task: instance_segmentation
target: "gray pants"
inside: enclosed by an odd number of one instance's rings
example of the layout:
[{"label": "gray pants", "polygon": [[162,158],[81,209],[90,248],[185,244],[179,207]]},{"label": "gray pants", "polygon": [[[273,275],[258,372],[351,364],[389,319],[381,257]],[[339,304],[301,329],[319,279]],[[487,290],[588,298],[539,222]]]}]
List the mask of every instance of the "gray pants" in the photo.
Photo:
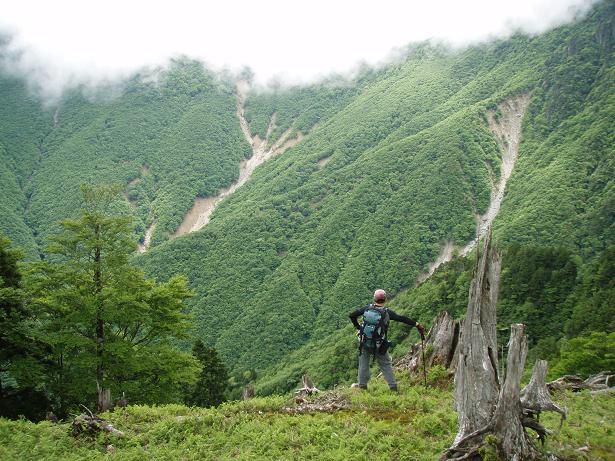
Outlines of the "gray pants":
[{"label": "gray pants", "polygon": [[[369,365],[370,361],[374,356],[372,352],[363,348],[359,357],[358,380],[359,386],[362,388],[367,388],[367,385],[370,378],[370,369]],[[383,374],[384,378],[391,389],[396,389],[397,385],[393,371],[391,358],[388,352],[383,354],[376,352],[375,357]]]}]

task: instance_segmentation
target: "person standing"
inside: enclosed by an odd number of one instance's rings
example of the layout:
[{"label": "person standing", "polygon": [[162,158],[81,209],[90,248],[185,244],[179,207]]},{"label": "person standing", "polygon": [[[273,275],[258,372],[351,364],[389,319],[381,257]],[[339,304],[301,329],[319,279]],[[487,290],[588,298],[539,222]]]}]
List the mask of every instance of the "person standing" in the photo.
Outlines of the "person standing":
[{"label": "person standing", "polygon": [[[356,309],[348,316],[357,330],[357,335],[360,340],[359,352],[358,383],[354,383],[352,387],[358,387],[366,390],[370,376],[369,363],[370,357],[374,357],[378,362],[379,366],[386,381],[392,391],[397,391],[397,386],[388,349],[391,343],[387,339],[388,328],[390,321],[398,321],[417,328],[422,338],[424,337],[424,327],[416,321],[408,317],[396,313],[385,306],[386,298],[386,292],[382,289],[377,289],[374,293],[373,303]],[[359,324],[358,319],[363,316],[362,324]]]}]

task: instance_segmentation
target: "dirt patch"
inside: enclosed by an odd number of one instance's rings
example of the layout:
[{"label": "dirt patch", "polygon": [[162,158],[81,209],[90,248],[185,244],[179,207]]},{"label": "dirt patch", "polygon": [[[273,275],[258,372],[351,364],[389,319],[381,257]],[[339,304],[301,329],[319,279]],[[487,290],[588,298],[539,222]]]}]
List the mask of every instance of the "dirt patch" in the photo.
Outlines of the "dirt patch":
[{"label": "dirt patch", "polygon": [[176,231],[171,237],[172,239],[199,229],[209,222],[209,218],[220,197],[216,196],[214,197],[196,198],[193,205]]},{"label": "dirt patch", "polygon": [[454,251],[454,245],[452,241],[446,241],[436,261],[429,263],[428,267],[428,271],[418,276],[416,281],[417,285],[422,283],[432,275],[439,266],[447,262],[451,261]]},{"label": "dirt patch", "polygon": [[277,113],[272,115],[267,131],[266,137],[263,141],[258,135],[252,136],[248,123],[245,117],[245,100],[249,85],[245,82],[238,82],[237,87],[237,109],[236,113],[243,133],[252,147],[253,155],[240,163],[240,172],[238,180],[227,188],[220,189],[214,197],[196,198],[194,204],[185,217],[183,221],[171,238],[173,239],[191,232],[197,231],[210,222],[210,216],[222,200],[233,193],[247,181],[257,167],[271,158],[281,154],[305,137],[300,131],[295,138],[289,138],[293,131],[290,127],[268,150],[269,138],[276,125]]},{"label": "dirt patch", "polygon": [[321,159],[317,162],[320,169],[321,169],[331,160],[331,156],[328,156]]},{"label": "dirt patch", "polygon": [[487,212],[481,216],[478,224],[477,237],[460,251],[460,256],[465,256],[473,250],[479,240],[484,236],[498,214],[505,192],[507,182],[511,175],[518,156],[518,150],[521,139],[522,120],[530,100],[530,94],[525,94],[512,99],[508,100],[499,105],[501,116],[497,120],[495,111],[489,111],[487,115],[489,126],[496,136],[502,155],[501,171],[499,180],[492,189],[491,201]]},{"label": "dirt patch", "polygon": [[140,253],[144,253],[149,247],[151,243],[151,239],[154,231],[155,229],[155,222],[154,222],[147,228],[145,234],[143,243],[139,243],[138,248],[138,252]]}]

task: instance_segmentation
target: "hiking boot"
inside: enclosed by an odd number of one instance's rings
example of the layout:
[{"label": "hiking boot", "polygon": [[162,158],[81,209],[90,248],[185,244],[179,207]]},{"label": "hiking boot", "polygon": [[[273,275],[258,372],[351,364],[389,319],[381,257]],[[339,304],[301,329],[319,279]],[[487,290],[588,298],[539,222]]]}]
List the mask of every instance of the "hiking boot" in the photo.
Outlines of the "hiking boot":
[{"label": "hiking boot", "polygon": [[396,386],[394,387],[390,387],[390,391],[394,393],[399,393],[398,387]]},{"label": "hiking boot", "polygon": [[351,388],[355,388],[363,390],[366,390],[367,388],[367,386],[362,386],[358,383],[353,383],[351,386]]}]

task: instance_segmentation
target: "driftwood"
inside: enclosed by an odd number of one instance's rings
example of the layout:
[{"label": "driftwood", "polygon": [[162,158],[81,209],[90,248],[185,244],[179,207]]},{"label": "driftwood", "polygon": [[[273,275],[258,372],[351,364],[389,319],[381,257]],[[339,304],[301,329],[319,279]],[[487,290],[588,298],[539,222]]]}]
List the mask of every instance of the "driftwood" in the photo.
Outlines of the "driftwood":
[{"label": "driftwood", "polygon": [[551,393],[564,390],[570,390],[574,392],[585,390],[595,391],[606,390],[615,384],[615,374],[605,371],[589,377],[585,380],[578,376],[574,375],[565,375],[553,381],[549,382],[546,386]]},{"label": "driftwood", "polygon": [[533,429],[543,438],[549,433],[538,421],[524,414],[520,398],[520,382],[527,354],[527,341],[522,324],[512,325],[508,350],[506,378],[502,384],[498,375],[496,339],[496,306],[499,286],[500,258],[492,247],[490,231],[485,239],[483,256],[478,260],[474,278],[471,284],[467,314],[462,326],[459,344],[458,363],[455,379],[455,401],[459,417],[459,429],[453,445],[441,456],[440,460],[482,460],[479,450],[483,447],[490,449],[485,443],[485,434],[492,433],[496,441],[494,446],[498,459],[517,460],[536,459],[540,455],[525,431],[526,427]]},{"label": "driftwood", "polygon": [[83,406],[88,413],[89,414],[84,413],[75,417],[71,425],[71,429],[72,435],[76,437],[81,436],[95,436],[101,432],[108,432],[121,437],[125,436],[123,432],[113,427],[113,425],[91,412],[87,407]]},{"label": "driftwood", "polygon": [[537,360],[535,364],[530,382],[521,392],[521,403],[525,411],[535,415],[538,420],[541,411],[553,411],[561,414],[562,418],[561,423],[566,417],[566,411],[562,408],[553,402],[547,388],[546,382],[547,366],[547,361],[543,360]]},{"label": "driftwood", "polygon": [[303,375],[302,380],[302,387],[296,390],[295,394],[300,397],[306,396],[310,396],[316,393],[318,393],[321,391],[315,387],[312,381],[308,375]]},{"label": "driftwood", "polygon": [[[425,363],[426,367],[430,367],[434,365],[441,365],[448,369],[454,369],[456,366],[457,348],[460,332],[460,322],[455,320],[449,313],[444,311],[439,314],[434,321],[425,341]],[[396,362],[396,368],[414,373],[422,369],[422,346],[420,342],[413,345],[409,353]]]}]

